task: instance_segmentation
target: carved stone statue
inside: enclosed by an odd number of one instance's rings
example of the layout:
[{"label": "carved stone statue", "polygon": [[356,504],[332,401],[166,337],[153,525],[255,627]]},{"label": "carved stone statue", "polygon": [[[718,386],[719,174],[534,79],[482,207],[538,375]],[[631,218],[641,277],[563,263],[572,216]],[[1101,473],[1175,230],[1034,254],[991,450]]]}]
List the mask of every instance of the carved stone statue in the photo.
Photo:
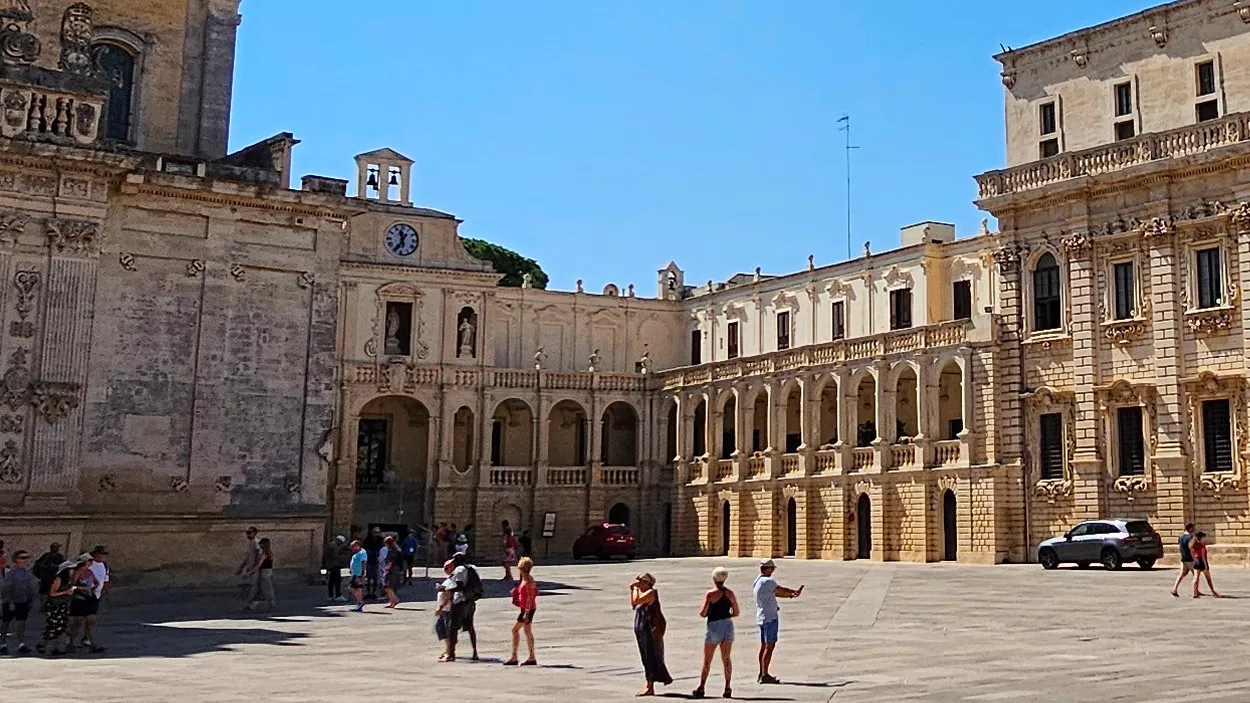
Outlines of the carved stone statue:
[{"label": "carved stone statue", "polygon": [[807,266],[808,270],[812,270],[815,268],[814,259],[815,259],[814,254],[809,254],[807,261]]},{"label": "carved stone statue", "polygon": [[601,358],[598,349],[594,349],[588,358],[588,371],[593,373],[597,371],[599,367]]},{"label": "carved stone statue", "polygon": [[400,316],[397,310],[392,309],[387,315],[385,344],[384,348],[387,355],[398,355],[402,353],[400,343],[398,336],[400,323]]},{"label": "carved stone statue", "polygon": [[580,293],[584,293],[583,279],[577,279],[576,284],[575,292]]},{"label": "carved stone statue", "polygon": [[651,371],[651,361],[649,352],[645,352],[638,363],[639,369],[642,374],[649,374]]},{"label": "carved stone statue", "polygon": [[63,17],[61,33],[61,50],[59,66],[64,71],[81,75],[92,74],[93,64],[91,57],[91,41],[93,37],[93,12],[90,6],[81,2],[72,5],[67,9]]},{"label": "carved stone statue", "polygon": [[863,247],[864,245],[864,257],[871,257],[871,241],[865,241]]},{"label": "carved stone statue", "polygon": [[40,54],[41,44],[38,38],[27,31],[27,26],[34,18],[27,0],[0,0],[0,62],[17,64],[29,64],[34,62]]},{"label": "carved stone statue", "polygon": [[464,358],[471,358],[475,357],[475,327],[470,317],[465,316],[460,323],[458,330],[458,344],[457,357]]},{"label": "carved stone statue", "polygon": [[539,347],[533,357],[536,370],[541,370],[543,363],[547,357],[544,351],[543,347]]},{"label": "carved stone statue", "polygon": [[990,232],[988,224],[988,218],[984,218],[981,220],[979,234],[986,235]]}]

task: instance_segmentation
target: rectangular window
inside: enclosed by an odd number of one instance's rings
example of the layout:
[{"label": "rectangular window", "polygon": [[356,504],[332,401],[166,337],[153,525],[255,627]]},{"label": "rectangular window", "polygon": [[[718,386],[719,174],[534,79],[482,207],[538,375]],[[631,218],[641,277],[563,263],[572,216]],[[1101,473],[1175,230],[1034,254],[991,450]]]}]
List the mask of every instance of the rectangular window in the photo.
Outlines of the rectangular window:
[{"label": "rectangular window", "polygon": [[912,292],[908,289],[890,291],[890,326],[891,330],[909,329],[912,325]]},{"label": "rectangular window", "polygon": [[727,353],[728,359],[736,359],[739,355],[739,322],[729,322],[727,326]]},{"label": "rectangular window", "polygon": [[831,338],[835,340],[845,339],[845,310],[844,301],[837,301],[832,304],[832,310],[831,327],[832,331]]},{"label": "rectangular window", "polygon": [[1132,84],[1126,82],[1114,86],[1115,102],[1115,116],[1120,117],[1132,114],[1133,110],[1132,91]]},{"label": "rectangular window", "polygon": [[1039,107],[1039,118],[1040,134],[1044,136],[1056,133],[1057,126],[1056,117],[1056,107],[1054,102],[1043,104]]},{"label": "rectangular window", "polygon": [[1215,68],[1214,61],[1206,61],[1196,65],[1196,93],[1198,97],[1212,95],[1216,94]]},{"label": "rectangular window", "polygon": [[777,313],[777,350],[785,350],[790,348],[790,311],[782,311]]},{"label": "rectangular window", "polygon": [[952,284],[953,310],[953,318],[956,320],[963,320],[970,319],[972,315],[972,306],[971,281],[957,281]]},{"label": "rectangular window", "polygon": [[1118,141],[1130,139],[1135,136],[1135,123],[1131,120],[1117,122],[1115,125],[1115,139]]},{"label": "rectangular window", "polygon": [[411,354],[412,304],[403,302],[386,302],[386,335],[384,343],[384,353],[389,356],[407,356]]},{"label": "rectangular window", "polygon": [[1117,423],[1119,467],[1119,475],[1142,475],[1145,471],[1145,446],[1142,421],[1142,407],[1124,407],[1117,410]]},{"label": "rectangular window", "polygon": [[702,363],[702,337],[701,330],[696,329],[691,331],[691,342],[690,346],[691,354],[691,365],[698,365]]},{"label": "rectangular window", "polygon": [[357,488],[379,486],[384,483],[388,457],[388,422],[384,419],[360,419],[358,425],[358,435],[356,481]]},{"label": "rectangular window", "polygon": [[1039,450],[1041,479],[1062,479],[1064,458],[1063,419],[1060,413],[1042,414],[1039,419],[1040,445]]},{"label": "rectangular window", "polygon": [[1217,100],[1210,100],[1198,104],[1196,107],[1196,118],[1198,122],[1203,122],[1218,119],[1220,115],[1219,108]]},{"label": "rectangular window", "polygon": [[1198,276],[1197,280],[1198,308],[1204,308],[1219,307],[1222,303],[1222,273],[1219,247],[1214,247],[1197,251],[1196,255]]},{"label": "rectangular window", "polygon": [[1055,156],[1059,154],[1059,143],[1057,139],[1049,139],[1041,142],[1039,146],[1039,154],[1041,158],[1047,158]]},{"label": "rectangular window", "polygon": [[1232,434],[1230,411],[1230,403],[1228,399],[1203,401],[1202,406],[1202,426],[1204,457],[1204,470],[1208,472],[1229,472],[1233,471]]},{"label": "rectangular window", "polygon": [[1134,264],[1130,262],[1121,262],[1113,265],[1114,291],[1114,314],[1116,320],[1123,320],[1132,318],[1135,313],[1135,295]]}]

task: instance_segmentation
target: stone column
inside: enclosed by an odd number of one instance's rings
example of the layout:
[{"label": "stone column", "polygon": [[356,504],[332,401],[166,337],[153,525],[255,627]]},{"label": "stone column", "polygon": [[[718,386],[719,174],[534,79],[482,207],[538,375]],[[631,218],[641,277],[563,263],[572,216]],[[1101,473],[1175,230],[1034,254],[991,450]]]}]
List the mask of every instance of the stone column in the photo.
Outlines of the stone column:
[{"label": "stone column", "polygon": [[592,395],[591,404],[587,421],[589,425],[587,436],[587,455],[583,464],[592,468],[602,465],[602,453],[604,440],[607,430],[605,426],[602,412],[598,406],[598,398]]},{"label": "stone column", "polygon": [[[53,219],[47,225],[52,252],[45,275],[34,287],[38,292],[35,316],[31,337],[17,336],[9,348],[27,351],[24,355],[15,350],[9,357],[10,369],[25,366],[33,371],[31,391],[40,390],[47,392],[52,402],[41,402],[38,396],[31,396],[35,408],[28,421],[30,479],[26,507],[43,510],[66,508],[71,493],[77,489],[80,476],[85,392],[88,378],[96,281],[98,224],[90,221]],[[35,334],[39,336],[38,357],[34,357],[32,339]]]},{"label": "stone column", "polygon": [[[210,0],[204,29],[203,64],[200,98],[198,137],[195,154],[209,158],[217,158],[227,154],[231,104],[232,100],[237,31],[241,18],[238,12],[239,0]],[[381,173],[378,178],[385,178],[387,174]]]},{"label": "stone column", "polygon": [[354,413],[345,417],[344,426],[340,428],[340,446],[336,469],[336,477],[334,487],[332,522],[339,534],[349,535],[351,525],[354,519],[355,487],[359,432],[359,415]]}]

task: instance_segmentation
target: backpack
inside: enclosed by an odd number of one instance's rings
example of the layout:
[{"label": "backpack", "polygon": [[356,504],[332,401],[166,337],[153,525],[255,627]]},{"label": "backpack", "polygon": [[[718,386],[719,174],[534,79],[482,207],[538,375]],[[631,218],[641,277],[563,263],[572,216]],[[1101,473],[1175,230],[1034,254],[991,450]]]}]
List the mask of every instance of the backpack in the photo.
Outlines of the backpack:
[{"label": "backpack", "polygon": [[465,601],[470,603],[475,602],[484,596],[484,589],[482,581],[479,574],[474,566],[466,566],[466,582],[463,590]]}]

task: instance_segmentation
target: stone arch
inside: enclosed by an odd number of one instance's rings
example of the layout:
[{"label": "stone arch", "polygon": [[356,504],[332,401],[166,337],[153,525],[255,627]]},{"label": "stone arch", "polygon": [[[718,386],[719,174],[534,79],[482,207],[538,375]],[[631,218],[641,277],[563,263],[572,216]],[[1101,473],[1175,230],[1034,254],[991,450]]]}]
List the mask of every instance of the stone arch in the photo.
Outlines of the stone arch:
[{"label": "stone arch", "polygon": [[693,434],[690,445],[692,458],[701,457],[710,454],[707,445],[708,399],[703,395],[694,393],[691,397],[695,405],[692,414],[691,430]]},{"label": "stone arch", "polygon": [[855,376],[851,386],[855,394],[855,412],[852,416],[855,423],[855,442],[858,447],[869,447],[880,435],[881,430],[877,425],[877,386],[878,380],[875,373],[862,373]]},{"label": "stone arch", "polygon": [[765,386],[757,386],[748,389],[744,397],[743,407],[739,412],[750,412],[752,418],[751,429],[751,436],[746,439],[745,445],[749,453],[762,452],[771,446],[771,429],[769,425],[769,405],[771,401],[771,391]]},{"label": "stone arch", "polygon": [[353,524],[371,524],[420,523],[426,519],[425,491],[430,469],[431,416],[427,405],[413,397],[400,395],[376,396],[364,403],[358,413],[355,467],[356,485],[355,514],[352,519]]},{"label": "stone arch", "polygon": [[663,464],[675,463],[678,459],[679,449],[678,441],[680,420],[678,402],[670,397],[666,402],[665,416],[667,420],[664,439],[664,452],[661,458]]},{"label": "stone arch", "polygon": [[837,378],[832,374],[822,374],[815,383],[813,397],[818,400],[817,436],[815,441],[819,447],[828,447],[838,442],[840,438],[839,423],[839,397],[840,389]]},{"label": "stone arch", "polygon": [[467,405],[462,405],[456,411],[453,417],[453,441],[452,464],[455,470],[462,473],[466,472],[474,462],[476,443],[476,425],[474,411]]},{"label": "stone arch", "polygon": [[616,502],[611,505],[606,512],[607,516],[607,522],[615,524],[631,525],[631,511],[629,506],[624,502]]},{"label": "stone arch", "polygon": [[920,433],[919,396],[919,375],[914,365],[907,362],[902,362],[899,370],[894,376],[895,426],[891,435],[896,442],[904,438],[911,439],[917,437]]},{"label": "stone arch", "polygon": [[638,465],[638,452],[639,416],[633,405],[625,401],[614,401],[605,408],[602,417],[601,439],[602,443],[600,462],[606,466],[624,466],[630,467]]},{"label": "stone arch", "polygon": [[804,444],[803,421],[803,385],[796,379],[791,379],[782,383],[780,390],[780,397],[784,399],[784,413],[780,420],[784,432],[782,449],[783,453],[797,453]]},{"label": "stone arch", "polygon": [[938,385],[937,407],[939,440],[956,440],[966,427],[965,408],[965,376],[964,365],[958,358],[947,358],[938,363]]},{"label": "stone arch", "polygon": [[553,405],[548,415],[548,431],[547,464],[551,466],[583,466],[587,464],[588,453],[587,449],[589,432],[587,413],[582,405],[576,401],[565,399]]},{"label": "stone arch", "polygon": [[516,398],[509,398],[499,403],[492,414],[491,445],[490,463],[494,466],[509,466],[528,467],[534,464],[533,449],[534,416],[530,405],[524,401]]},{"label": "stone arch", "polygon": [[492,504],[491,508],[492,520],[487,523],[493,530],[493,526],[499,526],[506,520],[509,527],[519,534],[526,526],[524,510],[509,498],[498,498]]}]

